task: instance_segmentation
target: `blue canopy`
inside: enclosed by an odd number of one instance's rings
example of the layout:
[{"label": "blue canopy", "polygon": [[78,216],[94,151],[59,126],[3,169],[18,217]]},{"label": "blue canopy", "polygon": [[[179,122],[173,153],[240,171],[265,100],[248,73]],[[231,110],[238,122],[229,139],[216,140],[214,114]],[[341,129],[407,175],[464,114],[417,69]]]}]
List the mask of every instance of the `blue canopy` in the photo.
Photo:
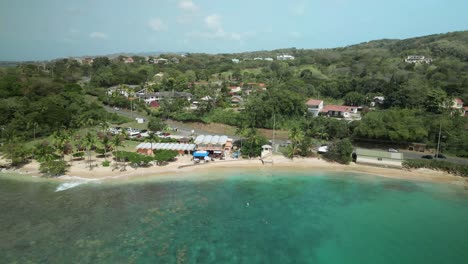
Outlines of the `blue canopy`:
[{"label": "blue canopy", "polygon": [[194,157],[205,157],[209,155],[210,154],[206,151],[195,151],[193,154]]}]

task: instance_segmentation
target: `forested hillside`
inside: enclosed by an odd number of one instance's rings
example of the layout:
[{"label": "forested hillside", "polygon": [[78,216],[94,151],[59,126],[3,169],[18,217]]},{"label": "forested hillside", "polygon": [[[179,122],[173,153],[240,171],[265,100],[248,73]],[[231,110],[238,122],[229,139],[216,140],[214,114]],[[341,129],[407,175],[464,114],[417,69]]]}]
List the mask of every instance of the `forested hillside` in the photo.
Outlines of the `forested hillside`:
[{"label": "forested hillside", "polygon": [[[20,64],[17,68],[0,68],[0,107],[3,113],[0,122],[4,135],[18,134],[26,138],[48,134],[61,127],[76,128],[95,122],[108,121],[116,116],[104,115],[102,104],[129,108],[129,101],[123,96],[109,96],[105,89],[117,85],[139,85],[127,91],[133,94],[144,87],[148,91],[168,91],[189,92],[198,103],[197,107],[190,109],[190,103],[183,100],[170,100],[162,102],[158,110],[150,109],[141,102],[136,104],[138,108],[158,117],[205,122],[221,122],[237,126],[241,129],[262,127],[266,128],[299,129],[302,138],[310,139],[317,138],[330,140],[350,137],[356,140],[373,140],[377,142],[396,142],[403,144],[422,142],[434,146],[442,123],[445,132],[442,138],[443,148],[459,155],[468,155],[468,118],[452,111],[448,106],[455,97],[468,103],[468,31],[463,31],[402,40],[378,40],[341,48],[310,50],[295,48],[234,54],[167,54],[159,55],[157,59],[166,59],[168,63],[149,63],[150,58],[134,56],[131,63],[124,63],[125,56],[114,59],[96,56],[92,64],[81,63],[73,59],[61,59],[45,64]],[[323,117],[313,118],[307,114],[305,102],[309,98],[323,99],[326,103],[332,103],[363,107],[362,120],[349,122]],[[242,88],[243,105],[232,108],[230,90],[233,86]],[[411,55],[425,56],[431,60],[426,63],[409,63],[404,60]],[[372,99],[377,96],[385,97],[383,103],[370,110]],[[276,55],[286,54],[294,56],[295,60],[277,61]],[[250,83],[265,83],[266,90],[252,88]],[[262,60],[258,58],[273,58],[274,61]],[[238,59],[240,63],[234,63],[231,59]]]}]

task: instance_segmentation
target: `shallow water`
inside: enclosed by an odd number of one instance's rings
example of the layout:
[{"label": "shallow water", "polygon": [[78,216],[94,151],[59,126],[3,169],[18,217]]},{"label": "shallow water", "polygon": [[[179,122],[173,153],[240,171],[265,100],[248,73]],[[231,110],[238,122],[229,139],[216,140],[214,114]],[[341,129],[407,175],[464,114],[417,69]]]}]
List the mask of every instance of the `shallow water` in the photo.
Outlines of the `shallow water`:
[{"label": "shallow water", "polygon": [[468,192],[463,187],[396,180],[355,174],[342,174],[272,171],[228,171],[225,176],[207,180],[149,181],[126,184],[86,183],[57,193],[58,182],[29,182],[0,178],[0,262],[79,263],[382,263],[464,263],[468,257]]}]

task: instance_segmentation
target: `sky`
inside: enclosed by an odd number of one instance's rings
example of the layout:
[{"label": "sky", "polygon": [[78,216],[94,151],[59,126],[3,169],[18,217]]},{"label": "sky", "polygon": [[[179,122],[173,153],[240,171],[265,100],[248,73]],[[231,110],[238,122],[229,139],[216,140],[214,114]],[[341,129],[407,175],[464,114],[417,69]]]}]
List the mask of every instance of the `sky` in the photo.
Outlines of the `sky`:
[{"label": "sky", "polygon": [[284,0],[100,0],[0,0],[0,60],[45,60],[64,57],[103,55],[124,52],[130,53],[143,52],[187,52],[228,53],[296,47],[297,48],[331,48],[345,46],[383,38],[400,39],[455,31],[468,30],[468,0]]}]

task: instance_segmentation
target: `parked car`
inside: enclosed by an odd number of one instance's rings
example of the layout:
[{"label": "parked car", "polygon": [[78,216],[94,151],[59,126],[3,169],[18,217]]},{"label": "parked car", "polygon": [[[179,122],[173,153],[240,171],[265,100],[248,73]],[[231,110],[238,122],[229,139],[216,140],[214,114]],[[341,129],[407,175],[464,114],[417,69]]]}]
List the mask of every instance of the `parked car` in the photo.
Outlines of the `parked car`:
[{"label": "parked car", "polygon": [[433,156],[431,155],[424,155],[420,157],[423,159],[433,159]]},{"label": "parked car", "polygon": [[143,137],[149,137],[149,131],[147,130],[141,130],[140,132],[140,136]]},{"label": "parked car", "polygon": [[400,152],[399,151],[393,148],[389,148],[388,151],[389,152],[396,153]]},{"label": "parked car", "polygon": [[129,137],[131,138],[135,138],[139,136],[140,135],[140,131],[137,129],[130,128],[126,128],[126,131]]},{"label": "parked car", "polygon": [[114,135],[117,135],[121,133],[121,128],[119,127],[111,127],[107,130]]},{"label": "parked car", "polygon": [[322,146],[318,148],[318,153],[324,153],[328,152],[328,146],[324,145],[326,146]]},{"label": "parked car", "polygon": [[446,156],[442,154],[437,154],[433,156],[436,158],[446,159]]}]

